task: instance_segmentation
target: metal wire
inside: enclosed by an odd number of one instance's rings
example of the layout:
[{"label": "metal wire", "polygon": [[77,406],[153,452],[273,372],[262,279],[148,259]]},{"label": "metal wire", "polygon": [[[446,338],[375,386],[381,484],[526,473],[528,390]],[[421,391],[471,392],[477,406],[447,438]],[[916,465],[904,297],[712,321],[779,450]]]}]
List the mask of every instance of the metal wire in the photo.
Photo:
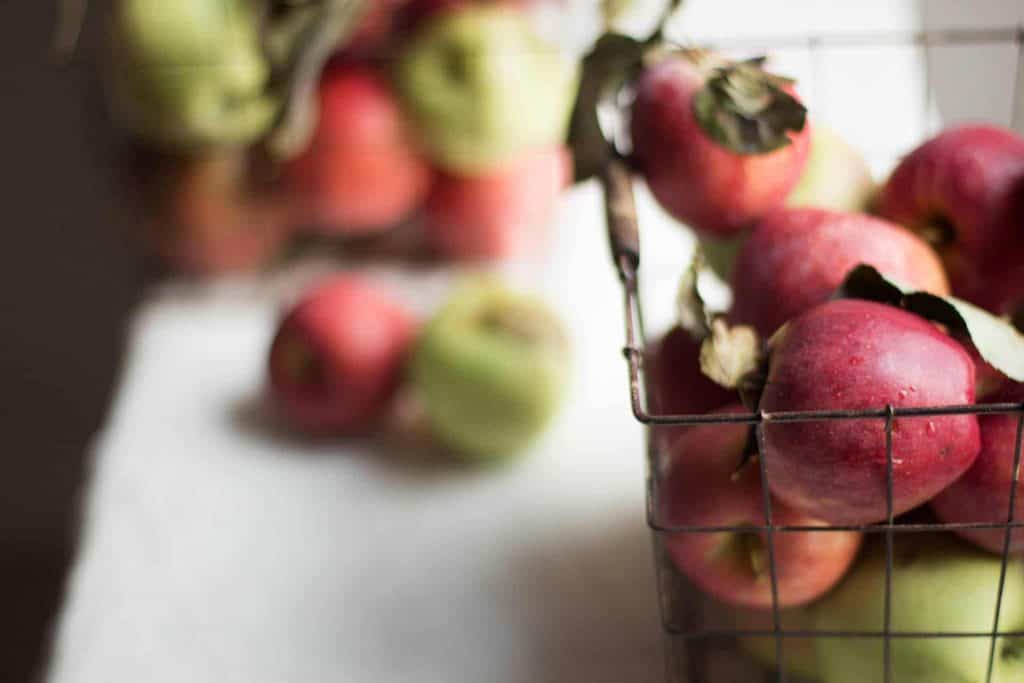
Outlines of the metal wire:
[{"label": "metal wire", "polygon": [[[881,406],[869,409],[734,413],[698,415],[654,414],[647,407],[642,386],[643,350],[646,346],[638,284],[640,265],[639,233],[628,170],[623,162],[613,161],[603,175],[612,259],[623,287],[626,345],[623,352],[627,362],[631,411],[639,422],[649,427],[746,424],[754,426],[761,478],[764,525],[668,525],[659,518],[661,484],[655,440],[649,438],[647,522],[659,540],[677,534],[738,532],[762,534],[767,545],[772,598],[771,629],[708,628],[703,622],[702,602],[690,600],[686,605],[686,623],[680,626],[666,610],[667,599],[661,599],[664,631],[687,644],[687,683],[708,683],[707,642],[730,641],[738,637],[774,638],[777,672],[767,679],[785,682],[784,639],[850,638],[855,639],[880,638],[883,642],[883,681],[892,682],[892,640],[911,638],[988,638],[990,645],[985,682],[992,683],[999,638],[1024,638],[1024,631],[1000,631],[1000,617],[1014,530],[1024,528],[1024,521],[1016,520],[1015,509],[1024,434],[1024,403],[1006,403],[912,407]],[[894,507],[894,474],[893,429],[896,420],[956,415],[1016,415],[1017,425],[1009,508],[1005,522],[897,522]],[[799,423],[850,420],[884,420],[886,459],[886,516],[882,523],[815,526],[774,524],[764,441],[765,425],[772,423]],[[1003,529],[1003,550],[991,631],[901,631],[893,629],[893,584],[895,536],[902,534],[968,531],[987,529]],[[886,567],[883,624],[881,631],[785,629],[781,619],[775,541],[778,533],[884,533]],[[1017,27],[776,37],[712,41],[704,46],[729,50],[807,47],[812,52],[814,77],[819,78],[822,48],[903,45],[931,46],[1012,43],[1018,48],[1015,90],[1019,91],[1024,74],[1024,27]],[[1021,116],[1021,102],[1014,96],[1014,123]],[[926,85],[931,82],[926,68]]]}]

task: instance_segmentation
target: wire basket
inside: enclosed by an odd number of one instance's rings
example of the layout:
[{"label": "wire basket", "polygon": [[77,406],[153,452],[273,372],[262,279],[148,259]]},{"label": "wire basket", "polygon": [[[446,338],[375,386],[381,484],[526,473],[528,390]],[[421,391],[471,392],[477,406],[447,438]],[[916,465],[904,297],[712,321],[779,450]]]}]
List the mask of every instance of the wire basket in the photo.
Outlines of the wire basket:
[{"label": "wire basket", "polygon": [[[647,426],[647,519],[653,537],[662,621],[665,633],[668,680],[677,683],[718,683],[803,681],[786,670],[786,650],[794,644],[828,638],[871,638],[883,640],[883,658],[877,664],[877,677],[863,683],[898,683],[892,673],[891,646],[894,639],[984,638],[989,644],[985,683],[991,683],[998,638],[1024,636],[1024,631],[998,630],[1010,552],[1011,531],[1024,525],[1013,517],[1024,427],[1024,405],[1010,403],[903,408],[885,404],[869,410],[836,410],[685,415],[653,414],[648,408],[643,387],[644,349],[648,348],[639,286],[640,270],[639,233],[631,173],[624,161],[613,161],[604,168],[601,180],[604,191],[609,243],[623,290],[626,344],[624,352],[628,367],[630,402],[635,418]],[[1006,520],[989,523],[938,523],[927,519],[897,520],[893,512],[893,467],[892,436],[895,420],[962,415],[1017,415],[1013,473]],[[846,526],[787,526],[774,523],[763,442],[765,425],[770,423],[873,420],[884,426],[886,453],[886,520],[880,523]],[[1002,529],[1003,550],[991,630],[977,631],[899,631],[892,628],[893,546],[902,534],[949,533],[966,529]],[[782,533],[831,533],[856,530],[885,541],[885,590],[882,629],[871,631],[823,631],[787,625],[779,607],[775,539]],[[671,526],[659,520],[659,498],[663,495],[658,440],[652,437],[652,428],[664,426],[725,425],[745,424],[753,426],[761,478],[764,525],[699,527]],[[764,534],[773,601],[762,628],[736,628],[713,599],[703,596],[674,566],[666,554],[666,540],[678,534],[707,534],[720,532]],[[739,50],[808,47],[817,74],[824,47],[909,45],[925,48],[941,45],[1003,44],[1017,49],[1016,91],[1020,93],[1024,58],[1024,27],[786,37],[713,43],[712,48]],[[737,638],[760,638],[771,644],[779,667],[770,673],[737,654]],[[1021,116],[1021,104],[1015,99],[1014,122]],[[926,90],[930,77],[925,67]]]}]

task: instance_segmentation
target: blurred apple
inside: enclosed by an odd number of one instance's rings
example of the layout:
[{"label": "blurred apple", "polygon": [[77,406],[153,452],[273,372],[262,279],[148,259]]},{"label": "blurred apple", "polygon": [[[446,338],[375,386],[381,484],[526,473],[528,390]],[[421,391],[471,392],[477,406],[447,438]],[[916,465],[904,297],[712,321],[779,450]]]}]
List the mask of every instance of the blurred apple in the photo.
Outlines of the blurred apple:
[{"label": "blurred apple", "polygon": [[325,69],[320,88],[320,112],[317,128],[306,151],[290,164],[287,171],[291,185],[308,213],[308,221],[316,231],[346,234],[361,234],[381,231],[393,227],[414,212],[425,198],[431,184],[431,172],[426,162],[414,148],[397,103],[386,80],[372,68],[336,62]]},{"label": "blurred apple", "polygon": [[176,147],[243,144],[257,139],[270,129],[278,109],[276,100],[267,94],[269,67],[260,46],[257,4],[243,0],[174,0],[117,0],[113,7],[110,41],[110,94],[114,114],[125,126],[149,142]]},{"label": "blurred apple", "polygon": [[271,395],[282,414],[294,425],[308,432],[352,433],[366,431],[381,420],[399,385],[406,355],[415,333],[415,322],[411,315],[379,289],[357,276],[343,275],[326,280],[309,290],[282,321],[270,348],[269,367]]},{"label": "blurred apple", "polygon": [[160,256],[173,270],[200,275],[207,275],[254,270],[269,263],[281,250],[290,233],[291,207],[283,197],[273,192],[259,191],[249,186],[248,159],[244,151],[222,150],[180,160],[180,167],[170,175],[166,205],[157,217],[156,248]]},{"label": "blurred apple", "polygon": [[533,147],[547,148],[565,141],[577,81],[578,63],[538,36],[524,11],[500,3],[495,5],[469,4],[434,15],[420,25],[398,57],[394,72],[397,90],[419,136],[435,163],[454,174],[469,175],[499,166]]},{"label": "blurred apple", "polygon": [[475,280],[463,284],[425,327],[416,343],[410,366],[412,386],[422,402],[433,434],[457,455],[475,461],[496,460],[516,454],[535,440],[555,415],[565,396],[569,377],[570,355],[568,342],[563,326],[555,314],[539,299],[510,290],[495,281]]},{"label": "blurred apple", "polygon": [[795,94],[792,82],[774,75],[749,62],[734,63],[704,51],[677,51],[646,65],[638,78],[630,125],[636,164],[660,204],[676,219],[694,229],[703,238],[724,240],[733,238],[782,205],[802,173],[808,153],[810,126],[806,124],[804,108]]},{"label": "blurred apple", "polygon": [[566,148],[558,146],[529,152],[505,164],[497,170],[469,176],[441,175],[427,202],[425,213],[425,225],[429,242],[440,255],[453,260],[477,261],[526,256],[537,252],[544,243],[560,193],[571,178],[571,156]]}]

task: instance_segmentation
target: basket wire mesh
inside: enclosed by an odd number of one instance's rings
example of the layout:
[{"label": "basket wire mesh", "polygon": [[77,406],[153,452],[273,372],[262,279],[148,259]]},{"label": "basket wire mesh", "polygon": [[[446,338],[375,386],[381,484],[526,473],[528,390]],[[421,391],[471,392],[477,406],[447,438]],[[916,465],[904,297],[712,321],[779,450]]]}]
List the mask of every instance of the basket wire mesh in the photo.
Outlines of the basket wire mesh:
[{"label": "basket wire mesh", "polygon": [[[653,414],[648,408],[642,391],[643,355],[647,345],[639,287],[640,260],[639,231],[631,173],[625,161],[613,160],[601,173],[610,248],[622,287],[625,322],[625,347],[631,408],[636,419],[647,426],[647,521],[654,535],[662,620],[668,641],[666,652],[670,680],[688,683],[727,683],[708,679],[708,655],[712,643],[743,637],[772,637],[778,671],[764,674],[766,682],[791,680],[786,671],[783,642],[787,639],[847,638],[880,638],[883,642],[883,661],[879,663],[879,681],[892,682],[891,640],[901,638],[988,638],[989,644],[985,683],[992,681],[998,638],[1024,636],[1024,630],[999,630],[1012,531],[1024,525],[1014,517],[1024,429],[1024,404],[1008,403],[918,407],[881,406],[865,410],[829,410],[688,415]],[[893,425],[898,418],[962,415],[1017,415],[1009,506],[1005,521],[986,523],[896,523],[893,507]],[[886,471],[886,521],[860,525],[799,526],[774,524],[764,444],[764,426],[770,423],[875,420],[884,424]],[[1001,564],[991,629],[986,631],[894,631],[892,627],[893,542],[896,534],[950,532],[966,529],[1003,529]],[[881,631],[784,629],[779,606],[775,535],[800,532],[829,533],[850,531],[885,535],[885,596]],[[661,485],[657,449],[650,427],[746,424],[754,427],[761,481],[764,524],[736,526],[678,526],[662,524],[657,514]],[[762,532],[765,538],[772,599],[770,629],[713,628],[706,625],[700,602],[691,595],[678,600],[672,595],[683,581],[661,550],[659,539],[668,534],[694,534],[721,532]],[[1013,44],[1017,52],[1012,121],[1019,127],[1022,116],[1021,81],[1024,76],[1024,26],[1015,27],[777,37],[756,40],[714,41],[706,47],[725,50],[776,49],[802,46],[810,49],[814,74],[819,74],[823,49],[831,47],[906,45],[929,47],[942,45]],[[924,76],[926,95],[930,97],[930,78],[926,64]]]}]

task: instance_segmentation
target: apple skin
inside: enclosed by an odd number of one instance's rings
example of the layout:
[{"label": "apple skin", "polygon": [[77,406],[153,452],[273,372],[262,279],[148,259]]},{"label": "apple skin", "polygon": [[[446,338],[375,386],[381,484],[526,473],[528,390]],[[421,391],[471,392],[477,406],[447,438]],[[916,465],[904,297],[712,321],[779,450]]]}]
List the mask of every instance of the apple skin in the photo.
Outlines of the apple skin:
[{"label": "apple skin", "polygon": [[493,171],[471,176],[440,175],[427,201],[424,213],[424,225],[428,242],[438,254],[449,259],[461,261],[489,261],[512,257],[521,257],[536,253],[544,243],[560,194],[572,178],[572,158],[565,146],[559,146],[529,152]]},{"label": "apple skin", "polygon": [[[697,425],[684,433],[669,446],[668,459],[658,495],[659,522],[667,526],[736,526],[765,524],[760,470],[754,460],[736,472],[742,458],[749,426],[738,424]],[[664,534],[665,548],[676,567],[703,590],[727,604],[764,609],[772,606],[772,597],[766,533],[719,532],[713,533],[680,532]],[[814,600],[838,582],[855,558],[862,539],[860,533],[843,531],[776,532],[775,543],[779,606],[786,607],[798,606]],[[775,500],[772,506],[773,523],[780,525],[822,526],[826,524]],[[722,411],[728,413],[746,412],[742,406],[732,405]]]},{"label": "apple skin", "polygon": [[[701,345],[692,335],[677,324],[656,342],[650,345],[644,361],[646,387],[651,410],[656,414],[696,415],[714,411],[736,401],[737,393],[722,387],[702,373],[699,360]],[[688,427],[651,426],[652,436],[660,450]]]},{"label": "apple skin", "polygon": [[368,67],[335,62],[324,71],[320,88],[320,108],[318,125],[310,144],[303,154],[289,164],[287,176],[296,195],[305,206],[310,225],[319,232],[350,235],[373,233],[393,227],[414,212],[426,198],[432,182],[432,172],[427,162],[415,149],[402,118],[398,103],[384,77]]},{"label": "apple skin", "polygon": [[206,0],[121,0],[114,5],[110,26],[109,97],[115,119],[140,138],[158,146],[189,150],[202,147],[244,144],[254,141],[271,129],[278,110],[278,101],[268,93],[270,67],[260,48],[258,15],[254,5],[246,0],[227,0],[223,4]]},{"label": "apple skin", "polygon": [[[918,534],[897,534],[894,544],[894,568],[891,587],[891,627],[894,632],[988,632],[992,630],[1000,572],[1000,559],[973,549],[946,532],[923,538]],[[897,683],[981,683],[985,681],[991,639],[983,638],[890,638],[892,682]],[[864,555],[840,586],[815,606],[817,630],[883,631],[886,570],[884,539],[879,538],[866,545]],[[817,638],[818,664],[825,683],[860,683],[883,680],[883,638]],[[1024,568],[1018,559],[1008,564],[999,625],[1001,631],[1024,630]],[[1024,661],[1020,656],[1021,639],[1002,637],[997,642],[992,683],[1015,683],[1024,679]]]},{"label": "apple skin", "polygon": [[248,161],[245,154],[238,150],[219,150],[183,160],[170,177],[170,196],[154,218],[154,241],[157,254],[172,270],[198,276],[208,276],[257,270],[271,262],[281,251],[291,232],[292,208],[285,197],[273,192],[258,192],[247,186]]},{"label": "apple skin", "polygon": [[876,210],[885,217],[926,234],[944,223],[951,234],[937,234],[939,242],[936,246],[943,258],[956,295],[998,313],[1011,312],[1024,298],[1024,240],[1019,229],[1024,222],[1024,139],[1012,131],[988,125],[975,125],[947,129],[912,151],[895,169],[881,191]]},{"label": "apple skin", "polygon": [[434,15],[415,31],[397,58],[393,76],[403,107],[434,163],[450,172],[467,176],[500,166],[531,148],[546,148],[565,142],[580,69],[577,61],[538,36],[524,11],[501,3],[493,5],[468,5]]},{"label": "apple skin", "polygon": [[[981,452],[972,467],[949,487],[932,500],[931,507],[942,522],[950,523],[1003,523],[1007,521],[1010,508],[1010,493],[1013,486],[1013,467],[1018,415],[1014,414],[979,415],[981,439]],[[1001,554],[1004,546],[1004,530],[1000,528],[987,529],[960,529],[956,532],[985,550]],[[1024,403],[1024,384],[1013,383],[988,398],[987,403]],[[1017,528],[1011,532],[1010,552],[1019,555],[1024,551],[1024,529]],[[1024,478],[1017,483],[1014,520],[1020,520],[1019,512],[1024,506]]]},{"label": "apple skin", "polygon": [[[923,318],[894,307],[868,301],[848,299],[824,302],[791,321],[771,339],[769,370],[759,407],[767,412],[821,410],[870,409],[971,404],[975,398],[975,368],[964,348]],[[833,524],[864,524],[886,519],[886,444],[883,419],[780,423],[768,421],[764,427],[764,452],[771,490],[781,501]],[[894,422],[892,434],[894,464],[893,513],[897,515],[929,500],[967,470],[980,452],[979,422],[973,414],[920,418],[901,418]]]},{"label": "apple skin", "polygon": [[328,279],[310,289],[281,322],[269,351],[269,372],[271,396],[282,415],[295,427],[312,434],[344,434],[365,432],[377,425],[386,412],[399,386],[406,357],[416,333],[416,321],[405,309],[380,290],[361,278],[353,275],[340,275]]},{"label": "apple skin", "polygon": [[872,265],[883,273],[908,286],[942,295],[949,294],[949,285],[938,256],[921,238],[890,222],[864,214],[838,212],[815,208],[792,208],[774,211],[755,227],[741,247],[731,278],[735,302],[729,317],[733,323],[751,325],[763,336],[768,337],[785,322],[816,305],[829,299],[850,270],[860,263]]},{"label": "apple skin", "polygon": [[[817,681],[820,677],[814,638],[784,637],[783,646],[783,658],[787,677],[795,676],[802,681]],[[778,671],[774,636],[749,636],[737,638],[739,647],[767,670]],[[772,631],[774,627],[773,610],[741,608],[730,608],[729,617],[732,625],[736,630],[759,631]],[[781,628],[786,631],[814,631],[816,626],[816,616],[813,603],[811,605],[780,610]]]},{"label": "apple skin", "polygon": [[670,214],[705,237],[720,239],[732,237],[749,227],[770,211],[781,206],[797,182],[807,158],[810,138],[810,124],[806,125],[800,133],[790,136],[791,144],[766,154],[741,155],[719,145],[705,133],[693,112],[693,97],[705,85],[705,78],[693,64],[683,58],[668,58],[644,70],[638,82],[631,124],[635,160],[655,197]]},{"label": "apple skin", "polygon": [[538,438],[563,404],[569,379],[570,353],[567,337],[559,319],[540,299],[508,289],[497,281],[480,279],[464,282],[419,334],[409,365],[409,376],[415,394],[421,402],[433,435],[458,458],[474,462],[500,461],[519,453]]}]

